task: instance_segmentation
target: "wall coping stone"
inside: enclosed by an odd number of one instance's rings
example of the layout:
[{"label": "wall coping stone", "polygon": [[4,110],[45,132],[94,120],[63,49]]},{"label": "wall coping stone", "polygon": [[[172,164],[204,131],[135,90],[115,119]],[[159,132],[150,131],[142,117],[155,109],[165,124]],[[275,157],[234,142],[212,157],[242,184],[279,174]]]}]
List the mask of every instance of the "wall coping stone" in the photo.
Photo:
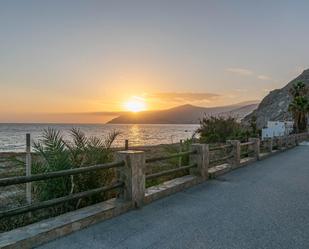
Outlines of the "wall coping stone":
[{"label": "wall coping stone", "polygon": [[226,163],[218,165],[217,165],[213,167],[211,167],[208,171],[210,178],[215,178],[215,177],[223,174],[229,172],[232,168],[232,166],[230,164]]},{"label": "wall coping stone", "polygon": [[133,208],[132,203],[119,200],[120,199],[110,199],[110,200],[93,205],[70,212],[35,223],[0,234],[0,248],[32,248],[39,245],[62,236],[66,235],[101,221],[111,218],[127,211]]},{"label": "wall coping stone", "polygon": [[185,189],[200,183],[203,182],[202,178],[200,177],[195,176],[191,175],[185,175],[185,176],[177,178],[171,180],[155,186],[150,187],[146,189],[145,194],[144,202],[147,204],[156,200],[170,195],[176,192],[178,192]]}]

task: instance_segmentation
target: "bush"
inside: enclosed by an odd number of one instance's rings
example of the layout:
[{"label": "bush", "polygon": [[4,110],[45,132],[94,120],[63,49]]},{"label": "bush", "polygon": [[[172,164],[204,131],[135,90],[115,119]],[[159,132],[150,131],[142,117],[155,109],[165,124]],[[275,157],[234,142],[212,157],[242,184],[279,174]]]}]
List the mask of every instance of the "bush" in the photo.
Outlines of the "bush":
[{"label": "bush", "polygon": [[[84,133],[77,129],[72,129],[70,133],[73,142],[66,142],[60,132],[52,129],[48,129],[43,131],[43,138],[38,142],[34,144],[34,151],[39,154],[38,160],[34,160],[32,167],[34,174],[41,173],[84,167],[96,164],[111,162],[113,158],[111,149],[111,145],[118,135],[118,132],[114,132],[110,134],[104,139],[100,139],[96,137],[86,137]],[[81,174],[73,176],[63,177],[39,182],[34,184],[34,191],[35,197],[38,201],[42,201],[59,197],[100,187],[104,185],[108,185],[114,178],[114,170],[97,170],[99,171]],[[105,196],[102,194],[89,198],[86,204],[90,204],[102,199]],[[82,200],[79,200],[76,207],[78,207]]]},{"label": "bush", "polygon": [[235,118],[231,117],[226,118],[222,117],[209,116],[205,116],[200,122],[200,126],[197,131],[200,137],[201,142],[206,143],[225,143],[226,140],[236,139],[241,140],[246,140],[250,136],[251,132],[247,129],[241,126],[241,124],[237,122]]}]

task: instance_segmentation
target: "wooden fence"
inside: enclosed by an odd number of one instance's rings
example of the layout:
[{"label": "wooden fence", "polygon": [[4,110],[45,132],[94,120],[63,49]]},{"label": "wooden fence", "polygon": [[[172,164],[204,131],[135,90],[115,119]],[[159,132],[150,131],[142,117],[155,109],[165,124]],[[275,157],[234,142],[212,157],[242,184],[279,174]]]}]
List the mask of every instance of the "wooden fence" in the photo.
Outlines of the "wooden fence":
[{"label": "wooden fence", "polygon": [[[4,187],[19,184],[25,184],[29,192],[29,185],[34,182],[48,180],[60,177],[69,176],[91,172],[104,169],[115,169],[117,173],[117,180],[110,185],[82,192],[70,194],[70,195],[37,203],[31,203],[31,193],[27,195],[28,205],[7,210],[0,211],[0,219],[3,218],[31,212],[60,204],[94,195],[94,194],[106,192],[116,189],[121,189],[119,198],[132,202],[135,207],[140,207],[144,205],[144,201],[146,189],[145,184],[147,180],[153,179],[187,170],[189,174],[193,175],[202,180],[207,180],[210,174],[210,169],[225,164],[228,169],[233,169],[238,167],[245,163],[256,161],[264,157],[297,145],[301,142],[309,138],[308,133],[302,133],[261,141],[257,138],[251,138],[248,142],[242,143],[237,140],[233,140],[227,141],[225,145],[210,148],[208,144],[192,144],[190,150],[181,152],[166,156],[145,159],[145,152],[141,151],[129,150],[127,145],[126,150],[116,152],[116,162],[89,166],[81,168],[75,168],[61,171],[38,174],[31,175],[31,167],[26,172],[26,176],[19,176],[0,179],[0,187]],[[153,163],[174,158],[180,158],[185,156],[189,156],[189,165],[180,165],[176,168],[166,170],[154,173],[146,174],[146,167]],[[28,155],[27,166],[31,165],[31,156]],[[27,155],[30,154],[30,149],[27,149]]]}]

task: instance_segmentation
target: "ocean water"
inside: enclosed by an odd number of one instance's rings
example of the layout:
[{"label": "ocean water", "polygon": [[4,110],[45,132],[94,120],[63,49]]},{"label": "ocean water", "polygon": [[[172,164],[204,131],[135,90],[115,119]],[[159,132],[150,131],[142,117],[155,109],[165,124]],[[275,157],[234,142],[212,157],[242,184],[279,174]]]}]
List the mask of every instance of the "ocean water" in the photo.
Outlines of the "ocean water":
[{"label": "ocean water", "polygon": [[49,127],[60,131],[66,140],[70,141],[70,129],[77,128],[84,132],[88,136],[94,136],[102,138],[112,131],[118,131],[121,133],[113,145],[115,147],[123,147],[125,138],[129,140],[129,146],[166,144],[179,142],[182,139],[190,138],[194,132],[198,127],[198,125],[191,125],[186,124],[182,125],[178,124],[135,124],[129,125],[101,124],[0,124],[0,152],[20,152],[25,151],[26,133],[30,133],[32,141],[37,141],[41,138],[43,130],[49,128]]}]

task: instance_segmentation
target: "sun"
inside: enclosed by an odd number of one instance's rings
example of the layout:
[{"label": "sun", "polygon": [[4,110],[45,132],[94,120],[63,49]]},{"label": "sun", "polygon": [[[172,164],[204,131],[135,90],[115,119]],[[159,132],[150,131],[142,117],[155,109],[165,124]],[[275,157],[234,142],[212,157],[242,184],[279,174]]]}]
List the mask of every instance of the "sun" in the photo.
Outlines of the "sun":
[{"label": "sun", "polygon": [[131,99],[124,103],[124,105],[125,109],[131,112],[137,113],[135,112],[145,111],[147,108],[145,101],[145,99],[141,97],[136,96],[132,96]]}]

